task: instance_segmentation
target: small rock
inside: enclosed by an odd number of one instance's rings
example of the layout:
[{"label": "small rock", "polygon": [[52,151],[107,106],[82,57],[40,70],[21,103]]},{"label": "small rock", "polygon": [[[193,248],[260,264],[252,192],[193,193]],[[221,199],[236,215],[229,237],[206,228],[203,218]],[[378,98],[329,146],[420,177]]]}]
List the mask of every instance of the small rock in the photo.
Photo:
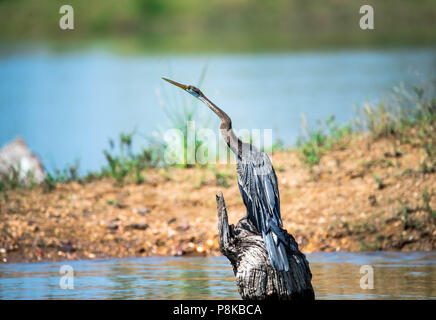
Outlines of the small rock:
[{"label": "small rock", "polygon": [[110,230],[114,231],[118,230],[118,226],[119,227],[117,223],[113,222],[109,224],[108,227]]},{"label": "small rock", "polygon": [[185,231],[189,229],[190,228],[189,224],[183,224],[185,225],[178,226],[176,229],[176,230],[181,231]]},{"label": "small rock", "polygon": [[144,215],[150,213],[150,210],[147,208],[143,207],[139,207],[138,209],[137,207],[137,211],[140,215]]},{"label": "small rock", "polygon": [[140,230],[146,230],[149,226],[148,224],[144,223],[133,223],[129,225],[125,228],[131,229]]},{"label": "small rock", "polygon": [[176,249],[175,256],[181,256],[185,254],[184,250],[182,249],[184,248],[179,247]]},{"label": "small rock", "polygon": [[402,156],[402,152],[398,151],[393,152],[395,153],[385,152],[384,155],[386,157],[392,157],[397,158]]},{"label": "small rock", "polygon": [[169,224],[173,223],[177,221],[177,218],[174,217],[170,219],[166,222]]},{"label": "small rock", "polygon": [[65,242],[61,242],[60,248],[59,246],[60,251],[65,252],[72,253],[70,252],[75,252],[76,250],[70,241],[66,243]]},{"label": "small rock", "polygon": [[49,213],[49,218],[53,218],[57,219],[61,217],[61,215],[60,214],[56,214],[52,212]]},{"label": "small rock", "polygon": [[157,239],[155,243],[157,246],[164,246],[165,244],[165,242],[160,239]]},{"label": "small rock", "polygon": [[121,209],[129,207],[128,206],[126,203],[122,202],[116,201],[115,205],[116,207]]},{"label": "small rock", "polygon": [[377,203],[376,196],[372,194],[370,196],[369,194],[368,200],[370,201],[370,205],[373,206],[375,206]]}]

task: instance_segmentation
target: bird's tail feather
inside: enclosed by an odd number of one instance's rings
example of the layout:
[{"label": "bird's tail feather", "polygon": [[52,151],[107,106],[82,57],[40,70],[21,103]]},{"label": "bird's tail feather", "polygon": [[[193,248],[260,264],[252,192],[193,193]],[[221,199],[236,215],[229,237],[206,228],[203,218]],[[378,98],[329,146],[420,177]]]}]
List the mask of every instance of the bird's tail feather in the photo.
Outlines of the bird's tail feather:
[{"label": "bird's tail feather", "polygon": [[275,238],[272,230],[268,232],[263,234],[264,241],[272,266],[278,271],[289,271],[289,264],[284,243],[276,236]]}]

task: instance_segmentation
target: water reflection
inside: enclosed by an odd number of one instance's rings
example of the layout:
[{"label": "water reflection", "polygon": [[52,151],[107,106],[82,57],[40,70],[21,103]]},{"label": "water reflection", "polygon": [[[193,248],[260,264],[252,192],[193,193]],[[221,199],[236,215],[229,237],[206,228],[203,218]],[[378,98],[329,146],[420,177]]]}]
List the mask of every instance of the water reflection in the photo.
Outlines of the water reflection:
[{"label": "water reflection", "polygon": [[[78,261],[51,263],[14,264],[0,265],[0,299],[240,299],[234,280],[233,273],[228,262],[224,257],[194,258],[153,257],[147,258],[112,259],[89,261]],[[375,253],[316,253],[308,255],[313,275],[313,282],[317,299],[436,299],[436,252],[418,252],[404,253],[379,252]],[[74,269],[74,290],[62,290],[59,286],[60,277],[59,268],[64,264],[70,264]],[[374,266],[374,290],[365,290],[360,288],[360,267],[365,264]]]},{"label": "water reflection", "polygon": [[[436,298],[436,253],[413,252],[405,253],[378,253],[337,253],[333,254],[327,253],[316,253],[309,256],[317,298],[322,299],[425,299]],[[374,269],[374,289],[367,290],[360,288],[360,280],[363,275],[359,272],[362,265],[371,265]]]}]

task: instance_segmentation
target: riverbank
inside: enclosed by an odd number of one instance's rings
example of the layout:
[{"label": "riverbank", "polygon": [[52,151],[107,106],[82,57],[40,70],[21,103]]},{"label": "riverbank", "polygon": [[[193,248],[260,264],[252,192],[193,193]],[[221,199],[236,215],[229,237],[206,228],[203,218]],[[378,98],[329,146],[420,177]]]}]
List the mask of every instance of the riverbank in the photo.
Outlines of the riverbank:
[{"label": "riverbank", "polygon": [[[235,165],[224,165],[212,170],[206,167],[155,169],[148,169],[142,184],[128,183],[121,186],[109,177],[89,182],[57,183],[51,192],[39,185],[31,189],[9,190],[3,194],[0,203],[0,254],[3,262],[23,262],[74,259],[90,259],[112,257],[219,255],[215,196],[219,190],[223,191],[228,209],[230,223],[236,223],[246,213],[237,187]],[[404,251],[419,250],[430,251],[436,249],[436,174],[434,169],[425,165],[426,154],[419,145],[390,137],[375,139],[364,134],[349,136],[345,144],[340,143],[323,155],[318,164],[309,167],[298,150],[286,150],[274,152],[272,159],[277,174],[281,196],[281,212],[285,229],[294,236],[303,252],[328,251],[366,251],[385,250]]]}]

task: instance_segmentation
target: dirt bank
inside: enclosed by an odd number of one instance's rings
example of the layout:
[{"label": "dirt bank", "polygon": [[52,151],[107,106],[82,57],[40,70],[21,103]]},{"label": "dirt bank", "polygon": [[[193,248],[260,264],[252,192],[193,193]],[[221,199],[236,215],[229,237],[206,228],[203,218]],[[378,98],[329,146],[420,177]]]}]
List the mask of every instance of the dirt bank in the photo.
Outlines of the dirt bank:
[{"label": "dirt bank", "polygon": [[[81,184],[75,182],[57,185],[54,191],[46,192],[41,186],[30,190],[7,191],[0,200],[0,257],[3,262],[100,258],[163,255],[219,255],[215,195],[219,190],[223,190],[232,224],[244,215],[245,211],[236,182],[235,165],[218,167],[220,175],[207,168],[198,167],[186,169],[179,168],[147,170],[145,183],[118,186],[110,179]],[[362,136],[353,139],[346,148],[332,151],[322,158],[320,164],[311,170],[303,163],[296,150],[275,152],[272,158],[278,177],[281,196],[281,209],[284,226],[295,238],[304,252],[320,251],[435,250],[436,242],[436,173],[423,169],[422,163],[424,156],[421,150],[408,144],[401,144],[389,139],[374,141]]]}]

